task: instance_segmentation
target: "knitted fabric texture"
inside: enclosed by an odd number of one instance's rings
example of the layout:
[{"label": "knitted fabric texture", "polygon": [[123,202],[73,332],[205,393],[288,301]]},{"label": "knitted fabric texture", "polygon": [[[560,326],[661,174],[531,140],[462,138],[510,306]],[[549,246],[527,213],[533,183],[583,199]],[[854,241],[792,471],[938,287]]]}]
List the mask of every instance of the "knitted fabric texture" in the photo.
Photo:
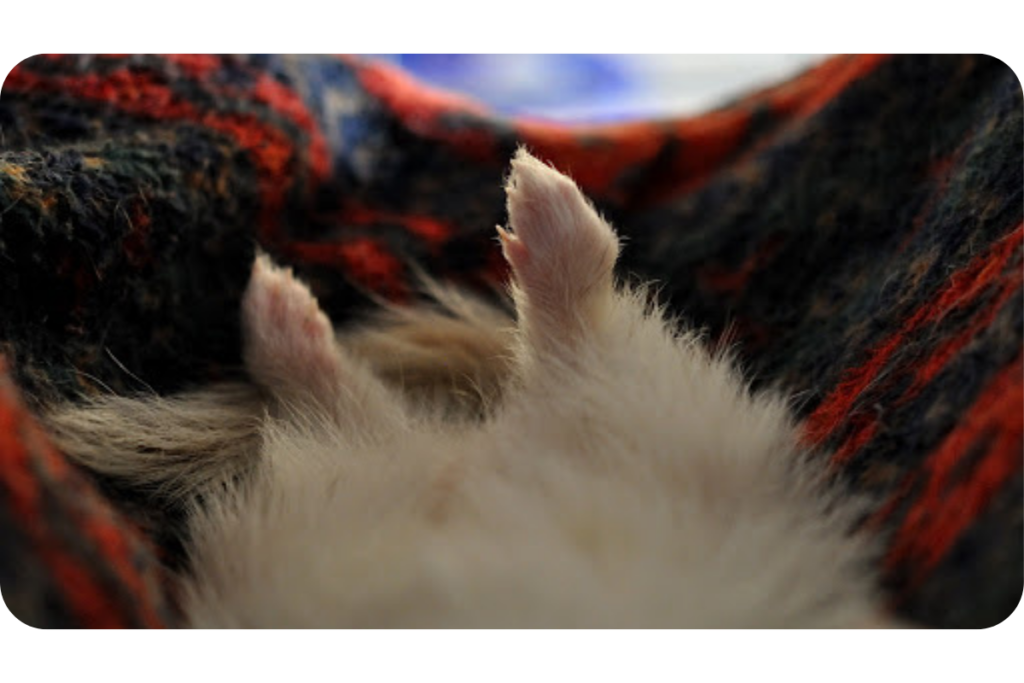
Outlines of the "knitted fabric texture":
[{"label": "knitted fabric texture", "polygon": [[980,627],[999,623],[1017,607],[1024,582],[1024,395],[1022,357],[1024,294],[1024,151],[1021,86],[1011,69],[985,56],[839,56],[789,81],[695,118],[571,127],[497,116],[472,101],[424,87],[392,67],[355,58],[252,56],[54,56],[31,57],[9,73],[0,93],[0,587],[9,610],[32,626],[177,626],[164,567],[175,565],[180,514],[77,470],[48,441],[32,415],[39,406],[107,391],[167,393],[241,375],[238,307],[257,245],[300,272],[337,325],[369,308],[372,294],[412,301],[414,263],[443,279],[478,288],[507,276],[492,229],[505,221],[502,178],[519,143],[574,177],[626,239],[622,273],[658,281],[669,308],[736,347],[750,377],[795,391],[808,443],[821,446],[850,485],[880,501],[867,523],[887,540],[879,571],[896,613],[925,626]]}]

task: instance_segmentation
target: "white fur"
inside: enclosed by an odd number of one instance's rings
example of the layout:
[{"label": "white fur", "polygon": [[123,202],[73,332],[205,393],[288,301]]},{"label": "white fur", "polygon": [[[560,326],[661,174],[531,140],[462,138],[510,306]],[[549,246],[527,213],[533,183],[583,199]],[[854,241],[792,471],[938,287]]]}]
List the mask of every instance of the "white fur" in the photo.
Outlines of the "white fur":
[{"label": "white fur", "polygon": [[710,352],[696,334],[679,330],[640,292],[615,287],[612,270],[620,247],[614,233],[569,180],[521,151],[515,157],[508,189],[511,232],[500,230],[504,251],[516,275],[512,291],[519,319],[500,403],[480,421],[453,423],[408,405],[403,394],[381,382],[370,365],[335,341],[306,287],[262,257],[257,261],[243,307],[247,368],[273,399],[260,424],[252,477],[194,505],[191,521],[191,572],[183,582],[183,605],[189,624],[198,627],[839,627],[884,624],[871,571],[873,544],[851,532],[861,503],[830,488],[824,458],[803,451],[784,399],[773,395],[752,395],[727,358]]}]

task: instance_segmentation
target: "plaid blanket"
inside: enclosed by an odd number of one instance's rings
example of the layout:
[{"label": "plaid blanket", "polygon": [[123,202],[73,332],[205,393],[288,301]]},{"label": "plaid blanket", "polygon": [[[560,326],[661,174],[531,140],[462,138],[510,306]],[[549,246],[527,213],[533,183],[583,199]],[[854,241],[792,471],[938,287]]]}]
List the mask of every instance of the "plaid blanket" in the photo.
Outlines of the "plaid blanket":
[{"label": "plaid blanket", "polygon": [[780,383],[797,393],[808,442],[823,446],[851,487],[876,495],[880,504],[866,523],[887,539],[880,571],[896,612],[927,627],[982,627],[998,623],[1016,608],[1024,581],[1022,333],[1024,329],[1024,152],[1021,84],[1005,64],[985,56],[838,56],[794,79],[695,118],[583,126],[501,117],[466,99],[424,87],[393,67],[353,58],[260,56],[44,56],[23,61],[6,77],[0,99],[0,588],[8,608],[27,624],[53,627],[172,626],[178,623],[166,570],[180,559],[181,514],[74,468],[47,440],[32,413],[43,404],[103,392],[168,392],[240,374],[238,304],[257,244],[307,278],[327,312],[341,325],[371,304],[370,294],[411,301],[413,265],[473,288],[505,276],[492,228],[505,220],[501,181],[511,154],[520,142],[574,177],[627,239],[623,271],[660,282],[669,307],[735,345],[757,383]]}]

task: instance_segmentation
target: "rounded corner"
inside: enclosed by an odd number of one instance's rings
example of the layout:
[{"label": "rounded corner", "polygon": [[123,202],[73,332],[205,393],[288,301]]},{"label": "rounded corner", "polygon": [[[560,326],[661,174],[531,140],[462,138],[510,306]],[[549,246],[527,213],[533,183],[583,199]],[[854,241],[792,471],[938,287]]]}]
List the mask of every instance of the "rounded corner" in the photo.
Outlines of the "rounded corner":
[{"label": "rounded corner", "polygon": [[1015,624],[1019,621],[1019,616],[1021,608],[1021,604],[1024,603],[1024,595],[1022,595],[1020,600],[1014,610],[1008,614],[1006,618],[997,624],[986,629],[980,629],[983,631],[995,631],[1001,629],[1013,629]]},{"label": "rounded corner", "polygon": [[[997,52],[978,52],[978,54],[984,54],[1000,61],[1012,69],[1015,74],[1017,74],[1017,80],[1021,82],[1021,87],[1024,88],[1024,79],[1021,79],[1022,70],[1018,69],[1018,65],[1011,61],[1010,58],[1016,58],[1018,53],[1009,51],[1005,53]],[[1018,57],[1018,62],[1020,61]]]},{"label": "rounded corner", "polygon": [[0,604],[3,604],[3,611],[6,612],[9,623],[16,625],[15,628],[21,628],[30,631],[41,631],[43,630],[30,625],[31,620],[23,620],[23,618],[18,618],[14,613],[15,610],[11,608],[11,605],[0,594]]},{"label": "rounded corner", "polygon": [[1022,80],[1020,76],[1007,61],[995,55],[986,53],[977,53],[979,57],[982,57],[991,60],[1000,64],[1015,77],[1018,83],[1018,89],[1024,97],[1024,86],[1022,86]]},{"label": "rounded corner", "polygon": [[47,52],[42,51],[38,52],[31,52],[27,53],[17,52],[6,52],[0,56],[0,87],[2,90],[4,82],[7,80],[7,75],[15,69],[24,61],[33,57],[39,54],[63,54],[63,52]]}]

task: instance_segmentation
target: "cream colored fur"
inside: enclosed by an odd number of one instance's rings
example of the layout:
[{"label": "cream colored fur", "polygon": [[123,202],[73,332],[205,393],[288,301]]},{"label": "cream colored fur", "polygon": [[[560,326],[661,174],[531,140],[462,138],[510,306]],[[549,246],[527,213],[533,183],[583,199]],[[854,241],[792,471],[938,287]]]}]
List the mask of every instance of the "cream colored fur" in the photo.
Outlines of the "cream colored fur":
[{"label": "cream colored fur", "polygon": [[872,540],[851,532],[863,504],[830,486],[824,456],[803,451],[784,397],[751,393],[726,356],[710,353],[698,335],[680,329],[643,292],[616,287],[613,275],[619,240],[570,180],[520,150],[507,187],[511,232],[499,229],[504,252],[513,269],[517,325],[478,302],[440,294],[440,308],[387,315],[373,328],[341,336],[340,344],[306,287],[264,257],[258,258],[242,308],[246,368],[261,391],[229,386],[176,398],[110,399],[49,414],[46,420],[62,448],[85,465],[185,501],[205,492],[190,514],[190,572],[181,579],[187,623],[197,627],[837,627],[886,625],[872,575]]}]

